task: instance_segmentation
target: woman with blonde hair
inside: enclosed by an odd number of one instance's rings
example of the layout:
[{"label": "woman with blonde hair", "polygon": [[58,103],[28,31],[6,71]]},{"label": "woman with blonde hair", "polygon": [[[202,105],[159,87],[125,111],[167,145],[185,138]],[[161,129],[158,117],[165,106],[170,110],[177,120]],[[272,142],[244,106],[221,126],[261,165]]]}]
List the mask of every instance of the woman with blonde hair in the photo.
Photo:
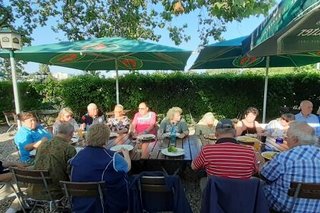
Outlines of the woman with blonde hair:
[{"label": "woman with blonde hair", "polygon": [[203,115],[202,119],[196,124],[195,129],[195,134],[198,135],[204,135],[215,134],[215,128],[218,122],[217,118],[216,120],[213,113],[211,112],[207,112],[207,113]]},{"label": "woman with blonde hair", "polygon": [[186,122],[182,117],[181,119],[182,109],[179,107],[173,107],[168,110],[166,118],[165,118],[161,121],[160,126],[158,132],[158,138],[162,138],[169,137],[174,133],[176,137],[183,138],[187,136],[188,136],[189,132],[188,127]]},{"label": "woman with blonde hair", "polygon": [[73,125],[74,129],[74,131],[77,131],[79,128],[79,126],[73,117],[73,113],[71,109],[67,107],[62,109],[61,110],[58,115],[54,124],[53,125],[53,134],[55,135],[57,132],[58,127],[63,123],[71,123]]}]

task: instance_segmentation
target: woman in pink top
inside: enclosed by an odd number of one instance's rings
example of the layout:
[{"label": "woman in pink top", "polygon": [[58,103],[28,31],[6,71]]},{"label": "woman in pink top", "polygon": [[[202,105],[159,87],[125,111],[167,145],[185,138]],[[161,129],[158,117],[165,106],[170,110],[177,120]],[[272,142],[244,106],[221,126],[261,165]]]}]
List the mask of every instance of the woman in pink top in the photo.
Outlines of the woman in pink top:
[{"label": "woman in pink top", "polygon": [[152,134],[156,135],[156,113],[151,111],[149,111],[149,109],[146,103],[144,102],[143,102],[139,104],[139,112],[136,113],[132,122],[131,130],[134,135],[145,134]]}]

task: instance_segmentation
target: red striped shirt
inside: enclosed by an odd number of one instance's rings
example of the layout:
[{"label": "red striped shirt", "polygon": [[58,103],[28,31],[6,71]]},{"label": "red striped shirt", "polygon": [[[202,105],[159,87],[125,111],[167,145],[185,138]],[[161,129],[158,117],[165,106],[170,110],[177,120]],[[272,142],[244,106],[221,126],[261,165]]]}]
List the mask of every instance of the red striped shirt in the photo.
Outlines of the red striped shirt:
[{"label": "red striped shirt", "polygon": [[208,175],[212,175],[226,177],[231,178],[244,179],[249,178],[258,170],[254,150],[250,147],[230,142],[226,142],[222,143],[216,144],[211,144],[204,146],[199,155],[193,162],[196,169],[205,169]]}]

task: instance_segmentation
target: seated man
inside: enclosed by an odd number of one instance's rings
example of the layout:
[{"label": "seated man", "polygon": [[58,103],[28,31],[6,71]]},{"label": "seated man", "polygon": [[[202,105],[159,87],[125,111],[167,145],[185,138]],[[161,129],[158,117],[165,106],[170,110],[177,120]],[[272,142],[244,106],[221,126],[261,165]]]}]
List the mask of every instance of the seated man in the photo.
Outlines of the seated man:
[{"label": "seated man", "polygon": [[[260,175],[266,179],[266,183],[264,191],[270,207],[277,212],[320,212],[319,200],[313,199],[295,199],[287,195],[291,182],[316,183],[320,183],[320,151],[318,139],[315,135],[314,129],[305,123],[299,122],[293,122],[290,126],[287,132],[287,141],[289,149],[288,151],[280,153],[263,167]],[[292,208],[294,204],[294,210]]]},{"label": "seated man", "polygon": [[300,113],[296,114],[295,116],[295,120],[297,121],[304,122],[308,124],[315,129],[315,134],[318,138],[320,135],[320,128],[319,119],[317,115],[312,114],[313,107],[313,103],[311,101],[305,100],[300,103]]},{"label": "seated man", "polygon": [[[205,169],[208,176],[212,175],[230,178],[245,179],[249,178],[258,171],[258,164],[256,156],[254,151],[252,147],[245,146],[240,144],[234,139],[236,132],[233,125],[232,121],[229,119],[224,119],[219,121],[216,127],[216,132],[215,132],[217,140],[216,144],[209,144],[203,147],[199,155],[192,161],[191,168],[194,170]],[[203,190],[206,184],[206,178],[203,178],[200,182],[201,189]]]},{"label": "seated man", "polygon": [[87,106],[87,110],[88,112],[83,116],[82,116],[81,120],[81,124],[80,128],[83,130],[88,130],[91,125],[94,124],[101,124],[105,122],[105,119],[103,114],[101,115],[99,115],[99,110],[96,104],[92,103],[91,103]]},{"label": "seated man", "polygon": [[105,209],[109,212],[126,212],[128,207],[128,184],[127,173],[131,167],[131,162],[128,150],[122,149],[120,152],[122,153],[123,157],[118,153],[105,148],[104,147],[109,138],[110,130],[106,125],[100,124],[95,124],[90,127],[87,134],[87,146],[82,150],[70,161],[71,169],[71,181],[78,182],[90,182],[105,181],[106,184],[104,196],[104,208],[100,204],[100,200],[97,198],[77,197],[72,199],[73,207],[72,212],[82,213],[87,212],[104,212],[103,209]]},{"label": "seated man", "polygon": [[[0,190],[0,195],[1,199],[4,198],[5,198],[11,194],[15,193],[14,192],[11,185],[12,178],[13,176],[9,169],[9,167],[16,167],[21,168],[23,169],[25,165],[19,164],[21,163],[11,162],[4,162],[0,161],[0,182],[4,182],[5,184],[5,186],[1,187]],[[8,210],[7,208],[7,210],[6,213],[13,213],[19,211],[21,208],[18,198],[16,198],[12,203]]]},{"label": "seated man", "polygon": [[30,112],[24,112],[18,114],[18,118],[21,122],[21,126],[16,134],[14,138],[14,141],[19,150],[20,154],[20,161],[23,163],[31,165],[33,164],[34,158],[30,155],[30,151],[34,150],[32,149],[37,149],[39,145],[43,142],[50,140],[52,137],[50,133],[46,130],[39,124],[37,124],[36,118],[34,114]]},{"label": "seated man", "polygon": [[161,121],[160,126],[158,132],[158,138],[162,138],[169,137],[173,134],[179,138],[183,138],[189,135],[189,132],[188,127],[186,122],[182,117],[181,119],[182,109],[178,107],[173,107],[168,110],[166,118],[165,118]]},{"label": "seated man", "polygon": [[[62,123],[58,126],[55,137],[49,142],[47,141],[43,143],[38,147],[34,165],[34,169],[47,170],[52,178],[52,182],[50,185],[49,189],[54,199],[58,199],[62,197],[63,193],[59,184],[59,180],[64,180],[68,181],[69,177],[67,171],[68,161],[76,154],[76,150],[70,143],[73,135],[74,129],[73,125],[70,123]],[[29,188],[28,193],[34,198],[40,199],[43,198],[44,194],[39,188],[38,185],[34,185]]]}]

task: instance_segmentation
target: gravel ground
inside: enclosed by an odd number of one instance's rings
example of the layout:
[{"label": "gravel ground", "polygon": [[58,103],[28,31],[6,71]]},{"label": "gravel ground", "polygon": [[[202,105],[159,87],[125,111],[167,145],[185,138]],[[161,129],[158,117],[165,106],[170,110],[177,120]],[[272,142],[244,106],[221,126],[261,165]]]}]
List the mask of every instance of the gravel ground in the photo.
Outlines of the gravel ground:
[{"label": "gravel ground", "polygon": [[[192,209],[194,213],[200,212],[200,194],[199,179],[196,173],[192,171],[190,167],[187,167],[180,175],[185,188],[187,198],[190,203]],[[11,161],[18,161],[18,154],[16,149],[12,142],[14,132],[6,133],[7,127],[8,126],[0,125],[0,160]],[[0,197],[0,213],[5,212],[10,205],[14,198],[4,198]]]}]

